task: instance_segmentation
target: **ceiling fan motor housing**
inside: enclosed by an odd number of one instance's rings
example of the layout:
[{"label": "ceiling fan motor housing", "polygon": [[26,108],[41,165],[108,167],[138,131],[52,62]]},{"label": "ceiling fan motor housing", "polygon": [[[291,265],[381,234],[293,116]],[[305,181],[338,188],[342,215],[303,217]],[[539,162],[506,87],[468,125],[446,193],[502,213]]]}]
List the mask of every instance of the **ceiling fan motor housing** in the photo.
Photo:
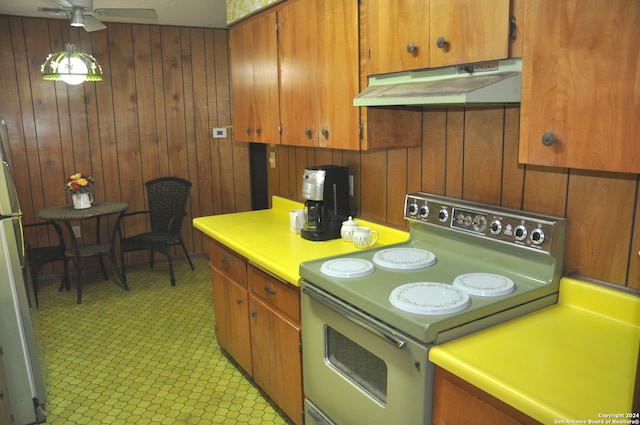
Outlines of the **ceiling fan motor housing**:
[{"label": "ceiling fan motor housing", "polygon": [[80,7],[86,10],[87,11],[91,11],[93,8],[93,0],[56,0],[56,3],[63,7],[72,8],[76,7]]}]

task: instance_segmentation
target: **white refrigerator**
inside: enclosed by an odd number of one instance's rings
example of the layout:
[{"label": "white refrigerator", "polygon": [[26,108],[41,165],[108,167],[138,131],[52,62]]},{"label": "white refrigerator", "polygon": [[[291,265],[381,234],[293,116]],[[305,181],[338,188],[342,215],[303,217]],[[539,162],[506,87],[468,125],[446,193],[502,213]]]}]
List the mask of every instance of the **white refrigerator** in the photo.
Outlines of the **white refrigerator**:
[{"label": "white refrigerator", "polygon": [[23,425],[44,422],[46,416],[45,365],[37,311],[30,273],[28,268],[22,229],[22,213],[18,200],[12,171],[5,119],[0,115],[0,271],[0,346],[3,352],[4,367],[7,383],[9,403],[15,425]]}]

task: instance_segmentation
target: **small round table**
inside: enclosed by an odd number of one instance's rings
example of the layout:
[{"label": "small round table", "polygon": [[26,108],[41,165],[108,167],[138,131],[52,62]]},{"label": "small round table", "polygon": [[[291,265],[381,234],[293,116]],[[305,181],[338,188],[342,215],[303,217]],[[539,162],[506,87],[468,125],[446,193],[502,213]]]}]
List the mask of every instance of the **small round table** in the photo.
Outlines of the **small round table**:
[{"label": "small round table", "polygon": [[[116,233],[114,228],[111,234],[111,241],[107,244],[100,243],[100,217],[116,213],[121,214],[130,206],[126,202],[112,201],[103,201],[101,202],[94,202],[90,208],[82,209],[76,209],[71,205],[64,205],[52,207],[42,210],[37,214],[40,218],[52,221],[60,221],[64,223],[70,234],[73,248],[66,251],[66,256],[74,259],[78,270],[77,284],[78,290],[77,301],[80,305],[82,296],[82,278],[84,270],[84,259],[93,256],[99,256],[103,275],[107,278],[102,256],[106,255],[110,257],[117,275],[125,290],[130,289],[122,277],[117,264],[115,253],[115,241]],[[87,218],[96,218],[96,244],[80,245],[75,235],[71,222],[75,220],[89,219]]]}]

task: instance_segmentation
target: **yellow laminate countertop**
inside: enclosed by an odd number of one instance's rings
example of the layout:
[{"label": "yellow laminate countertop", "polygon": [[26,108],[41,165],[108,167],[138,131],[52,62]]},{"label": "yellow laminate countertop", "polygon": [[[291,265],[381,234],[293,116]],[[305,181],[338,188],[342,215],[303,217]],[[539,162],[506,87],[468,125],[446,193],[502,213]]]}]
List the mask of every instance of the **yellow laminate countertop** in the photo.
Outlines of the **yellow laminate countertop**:
[{"label": "yellow laminate countertop", "polygon": [[[353,244],[339,239],[324,241],[309,241],[289,231],[289,210],[300,209],[304,206],[297,202],[274,196],[272,200],[272,208],[263,210],[200,217],[193,219],[193,226],[208,236],[243,256],[253,263],[295,286],[299,286],[299,264],[305,261],[347,253],[357,250]],[[379,232],[379,239],[373,247],[377,247],[406,241],[410,237],[407,232],[372,223],[356,218],[360,225],[368,226]]]},{"label": "yellow laminate countertop", "polygon": [[608,415],[629,415],[631,410],[640,338],[640,297],[624,292],[570,278],[562,278],[560,286],[560,294],[558,304],[499,325],[432,348],[430,352],[430,360],[441,367],[544,424],[575,423],[607,423],[607,419],[630,421],[628,416],[613,417]]}]

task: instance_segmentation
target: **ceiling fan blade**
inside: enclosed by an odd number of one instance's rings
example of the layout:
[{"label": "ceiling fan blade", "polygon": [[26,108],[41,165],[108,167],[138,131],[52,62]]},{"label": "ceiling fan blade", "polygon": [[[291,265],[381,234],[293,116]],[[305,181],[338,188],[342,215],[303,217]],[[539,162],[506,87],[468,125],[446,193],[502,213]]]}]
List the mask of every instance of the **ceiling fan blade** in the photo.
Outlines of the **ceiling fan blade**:
[{"label": "ceiling fan blade", "polygon": [[67,16],[70,14],[70,11],[62,8],[54,8],[42,7],[38,7],[38,11],[56,15]]},{"label": "ceiling fan blade", "polygon": [[85,15],[84,18],[84,29],[88,32],[92,32],[94,31],[106,29],[106,26],[100,21],[92,16]]},{"label": "ceiling fan blade", "polygon": [[93,12],[94,14],[99,16],[114,17],[122,18],[141,19],[146,19],[151,20],[158,19],[158,15],[154,9],[131,9],[109,8],[103,9],[95,9]]}]

